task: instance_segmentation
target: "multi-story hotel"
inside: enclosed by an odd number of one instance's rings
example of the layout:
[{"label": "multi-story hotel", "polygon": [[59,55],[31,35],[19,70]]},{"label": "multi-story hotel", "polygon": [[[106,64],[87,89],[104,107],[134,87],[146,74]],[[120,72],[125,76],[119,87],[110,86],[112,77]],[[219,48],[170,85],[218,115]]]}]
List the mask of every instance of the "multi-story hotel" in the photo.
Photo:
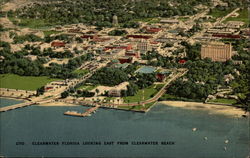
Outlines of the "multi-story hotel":
[{"label": "multi-story hotel", "polygon": [[145,40],[142,40],[138,41],[137,45],[137,49],[142,52],[146,52],[152,49],[150,45],[149,41]]},{"label": "multi-story hotel", "polygon": [[203,45],[202,44],[201,51],[201,57],[202,59],[207,58],[211,58],[213,62],[214,61],[218,61],[223,62],[228,60],[231,59],[232,55],[232,48],[231,44],[217,43],[209,43],[211,44]]}]

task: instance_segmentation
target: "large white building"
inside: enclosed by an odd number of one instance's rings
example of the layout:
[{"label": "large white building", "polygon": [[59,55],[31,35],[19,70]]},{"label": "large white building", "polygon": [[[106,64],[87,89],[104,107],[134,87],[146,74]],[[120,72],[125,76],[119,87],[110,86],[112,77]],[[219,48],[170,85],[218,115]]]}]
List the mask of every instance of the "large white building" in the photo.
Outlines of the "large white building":
[{"label": "large white building", "polygon": [[219,61],[224,62],[230,59],[231,59],[232,55],[232,48],[231,44],[217,43],[209,43],[211,44],[202,45],[201,50],[201,57],[202,59],[207,58],[213,59],[211,60],[213,61]]}]

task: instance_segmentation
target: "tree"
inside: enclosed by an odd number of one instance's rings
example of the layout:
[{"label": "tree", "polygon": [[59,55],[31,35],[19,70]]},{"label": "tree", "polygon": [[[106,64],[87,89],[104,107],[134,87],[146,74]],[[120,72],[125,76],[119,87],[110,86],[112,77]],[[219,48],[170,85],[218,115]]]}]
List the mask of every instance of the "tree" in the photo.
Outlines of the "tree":
[{"label": "tree", "polygon": [[41,87],[36,90],[36,96],[43,95],[45,91],[45,87],[43,87],[45,86]]},{"label": "tree", "polygon": [[99,89],[96,88],[95,91],[98,96],[99,91],[100,93]]},{"label": "tree", "polygon": [[65,98],[69,96],[69,92],[67,91],[63,91],[65,92],[61,93],[61,98]]}]

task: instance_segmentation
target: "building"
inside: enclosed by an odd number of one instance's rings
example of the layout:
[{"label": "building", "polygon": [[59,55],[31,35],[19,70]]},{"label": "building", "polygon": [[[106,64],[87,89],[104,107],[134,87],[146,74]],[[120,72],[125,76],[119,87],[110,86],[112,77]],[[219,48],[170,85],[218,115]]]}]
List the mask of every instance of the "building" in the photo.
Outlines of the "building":
[{"label": "building", "polygon": [[175,19],[163,19],[159,21],[161,22],[159,23],[170,24],[179,24],[179,21]]},{"label": "building", "polygon": [[141,51],[142,52],[146,52],[151,50],[152,49],[150,43],[146,40],[142,40],[138,42],[137,45],[137,50]]},{"label": "building", "polygon": [[133,58],[131,57],[122,57],[118,58],[118,59],[121,64],[128,63],[132,63],[133,62]]},{"label": "building", "polygon": [[57,41],[55,41],[51,43],[51,46],[54,47],[65,47],[65,43],[63,42]]},{"label": "building", "polygon": [[115,26],[119,25],[118,24],[118,18],[115,14],[113,17],[112,24]]},{"label": "building", "polygon": [[130,56],[138,58],[140,58],[140,52],[136,51],[134,51],[130,50],[132,51],[127,51],[125,52],[125,56]]},{"label": "building", "polygon": [[201,57],[202,59],[206,58],[210,58],[213,61],[219,61],[224,62],[230,59],[231,59],[232,55],[232,48],[231,44],[217,43],[209,43],[211,44],[203,45],[202,44],[201,51]]}]

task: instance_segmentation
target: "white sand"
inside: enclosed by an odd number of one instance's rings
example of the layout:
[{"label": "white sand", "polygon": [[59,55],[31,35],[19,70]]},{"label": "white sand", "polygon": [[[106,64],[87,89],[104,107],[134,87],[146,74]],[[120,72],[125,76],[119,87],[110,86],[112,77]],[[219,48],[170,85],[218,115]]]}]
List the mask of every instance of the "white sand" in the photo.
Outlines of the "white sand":
[{"label": "white sand", "polygon": [[221,114],[230,116],[234,116],[238,117],[243,115],[247,113],[243,110],[238,108],[228,106],[212,104],[199,103],[195,102],[191,102],[175,101],[163,101],[159,103],[162,103],[168,106],[183,108],[188,109],[197,110],[201,110],[206,111],[210,114]]},{"label": "white sand", "polygon": [[62,102],[52,102],[50,103],[40,104],[37,106],[44,106],[48,107],[53,106],[78,106],[80,105],[66,103]]}]

